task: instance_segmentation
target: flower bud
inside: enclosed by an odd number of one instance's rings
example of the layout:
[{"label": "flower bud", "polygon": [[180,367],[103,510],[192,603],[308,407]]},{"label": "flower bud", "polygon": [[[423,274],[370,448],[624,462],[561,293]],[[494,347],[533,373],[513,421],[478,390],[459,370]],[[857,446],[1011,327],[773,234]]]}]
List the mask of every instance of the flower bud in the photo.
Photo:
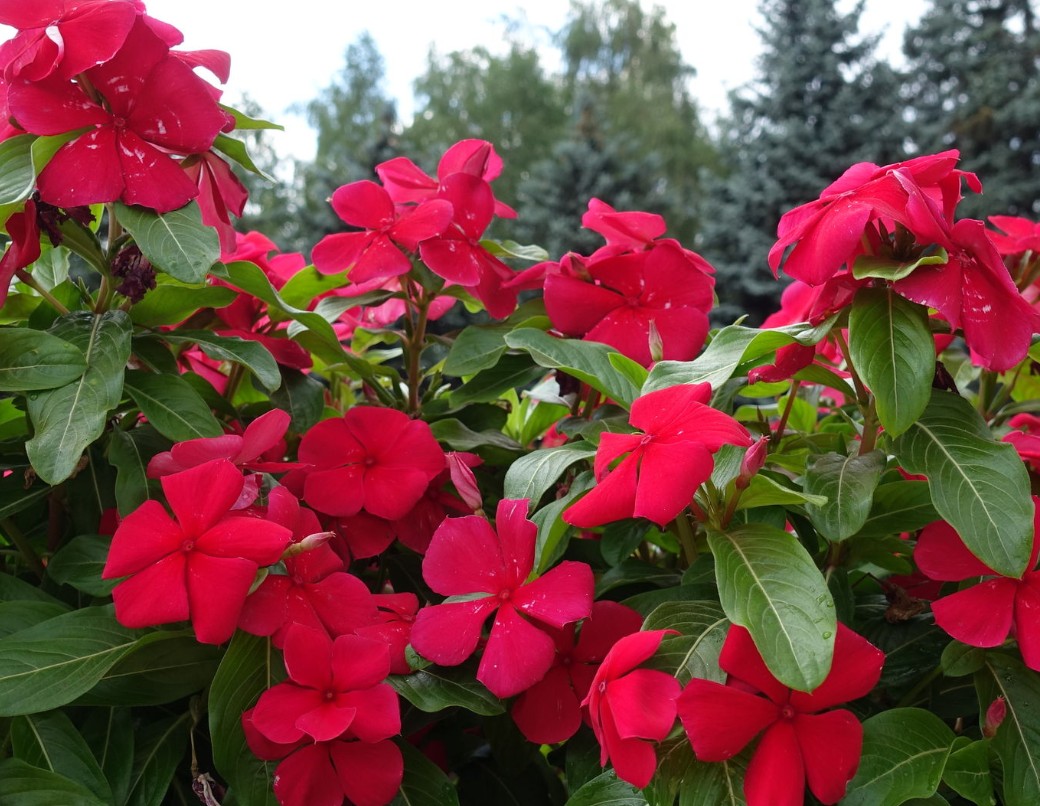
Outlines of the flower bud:
[{"label": "flower bud", "polygon": [[465,504],[475,512],[482,509],[482,497],[474,474],[470,467],[464,462],[457,452],[450,451],[446,455],[451,481]]},{"label": "flower bud", "polygon": [[747,488],[751,479],[764,465],[767,456],[769,439],[763,436],[747,450],[741,462],[740,473],[735,482],[736,488],[742,490]]},{"label": "flower bud", "polygon": [[998,696],[989,706],[986,711],[982,732],[985,738],[993,738],[1006,715],[1006,703],[1003,696]]},{"label": "flower bud", "polygon": [[335,536],[335,532],[327,531],[309,535],[297,542],[291,544],[287,547],[282,556],[283,559],[289,558],[317,548],[327,543]]}]

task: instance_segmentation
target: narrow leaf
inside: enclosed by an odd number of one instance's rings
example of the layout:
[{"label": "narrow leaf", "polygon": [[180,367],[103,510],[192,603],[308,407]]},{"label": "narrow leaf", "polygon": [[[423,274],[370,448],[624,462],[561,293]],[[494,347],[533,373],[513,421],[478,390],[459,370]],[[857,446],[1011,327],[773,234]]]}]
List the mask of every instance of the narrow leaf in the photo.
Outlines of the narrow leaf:
[{"label": "narrow leaf", "polygon": [[923,412],[929,401],[935,368],[935,351],[934,340],[929,329],[927,311],[924,306],[910,302],[886,288],[864,288],[857,293],[849,317],[849,347],[853,364],[874,396],[879,421],[891,435],[896,436],[906,431]]},{"label": "narrow leaf", "polygon": [[112,802],[123,805],[129,792],[134,754],[134,741],[133,722],[130,710],[125,708],[110,707],[92,709],[83,724],[82,733],[110,785],[112,792]]},{"label": "narrow leaf", "polygon": [[881,451],[873,451],[864,455],[848,456],[837,453],[828,453],[814,459],[808,466],[805,478],[806,492],[825,497],[827,501],[824,505],[808,504],[807,510],[813,524],[820,533],[832,541],[841,541],[858,532],[864,525],[870,512],[873,494],[886,464],[886,457]]},{"label": "narrow leaf", "polygon": [[907,472],[926,475],[933,503],[939,515],[951,524],[974,555],[1000,574],[1017,577],[1026,569],[1032,547],[1034,511],[1027,470],[1012,445],[994,441],[986,424],[968,402],[959,396],[948,392],[934,391],[925,413],[895,442],[895,453]]},{"label": "narrow leaf", "polygon": [[766,525],[751,523],[723,532],[708,532],[709,544],[714,555],[721,604],[731,621],[748,629],[767,666],[777,679],[794,689],[810,691],[820,685],[829,672],[832,660],[836,619],[833,600],[824,580],[809,554],[793,535]]}]

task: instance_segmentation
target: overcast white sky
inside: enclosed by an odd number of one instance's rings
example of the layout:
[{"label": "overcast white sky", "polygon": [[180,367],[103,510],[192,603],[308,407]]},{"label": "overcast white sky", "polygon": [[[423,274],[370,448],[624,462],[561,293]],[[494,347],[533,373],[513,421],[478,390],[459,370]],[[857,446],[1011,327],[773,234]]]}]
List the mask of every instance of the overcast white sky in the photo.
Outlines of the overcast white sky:
[{"label": "overcast white sky", "polygon": [[[502,43],[502,16],[527,18],[533,37],[545,38],[563,24],[570,4],[565,0],[401,0],[356,1],[328,0],[145,0],[151,14],[183,30],[188,48],[219,48],[232,54],[232,77],[225,89],[227,101],[233,104],[246,92],[288,130],[273,140],[280,153],[306,157],[314,152],[306,122],[285,112],[290,105],[311,100],[342,68],[344,49],[364,31],[370,31],[386,61],[389,93],[399,100],[399,112],[411,114],[412,82],[423,72],[431,43],[442,53],[483,44],[493,50]],[[643,0],[647,6],[661,5],[676,28],[678,41],[684,57],[698,72],[691,88],[708,117],[725,108],[726,93],[752,79],[759,40],[754,28],[759,0]],[[897,59],[903,26],[920,18],[927,0],[867,0],[861,28],[866,33],[887,30],[883,52]]]}]

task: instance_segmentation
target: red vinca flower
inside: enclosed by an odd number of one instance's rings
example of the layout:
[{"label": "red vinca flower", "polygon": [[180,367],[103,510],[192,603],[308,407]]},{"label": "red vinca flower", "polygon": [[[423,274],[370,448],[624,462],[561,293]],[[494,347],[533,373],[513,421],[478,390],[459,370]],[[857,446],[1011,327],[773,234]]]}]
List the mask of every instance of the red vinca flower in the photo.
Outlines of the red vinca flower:
[{"label": "red vinca flower", "polygon": [[865,696],[879,681],[885,654],[839,622],[835,640],[833,664],[827,678],[811,694],[793,690],[778,682],[766,666],[746,629],[732,625],[721,651],[719,666],[730,675],[726,685],[702,679],[692,679],[678,699],[678,714],[698,758],[703,761],[722,761],[733,757],[761,733],[746,772],[744,788],[748,806],[802,806],[806,781],[814,796],[824,804],[838,803],[859,766],[862,744],[862,726],[850,711],[832,707]]},{"label": "red vinca flower", "polygon": [[451,223],[453,212],[450,202],[442,199],[431,199],[409,208],[397,209],[386,190],[374,182],[364,180],[339,187],[332,195],[331,204],[337,215],[348,225],[363,228],[362,232],[336,233],[325,236],[315,245],[312,255],[315,267],[323,273],[334,273],[346,270],[352,282],[359,283],[406,274],[412,268],[411,260],[398,246],[414,253],[422,240],[440,235]]},{"label": "red vinca flower", "polygon": [[1021,413],[1015,415],[1008,420],[1008,426],[1014,429],[1005,435],[1001,440],[1013,445],[1021,458],[1030,467],[1033,472],[1040,473],[1040,417],[1027,413]]},{"label": "red vinca flower", "polygon": [[690,502],[698,486],[709,477],[714,465],[713,454],[724,444],[751,446],[749,432],[732,418],[707,405],[711,395],[709,384],[674,386],[645,395],[634,402],[628,422],[643,433],[626,434],[606,432],[602,434],[594,465],[597,484],[590,492],[563,513],[566,523],[585,528],[633,517],[644,517],[662,526],[674,519]]},{"label": "red vinca flower", "polygon": [[261,695],[253,712],[253,726],[270,741],[281,744],[290,744],[307,737],[319,742],[343,738],[355,738],[363,742],[375,743],[400,733],[400,714],[396,692],[385,682],[390,666],[389,650],[384,643],[355,635],[345,635],[332,639],[325,632],[294,624],[285,636],[284,657],[288,680],[269,689]]},{"label": "red vinca flower", "polygon": [[932,607],[936,624],[954,638],[968,645],[987,648],[1001,645],[1013,631],[1024,661],[1032,669],[1040,671],[1040,571],[1036,568],[1040,551],[1040,498],[1034,496],[1034,539],[1031,557],[1026,571],[1021,578],[1001,576],[980,561],[970,552],[954,529],[944,521],[934,522],[922,530],[914,551],[914,559],[920,570],[932,580],[959,582],[974,578],[986,578],[976,584],[934,601]]},{"label": "red vinca flower", "polygon": [[588,707],[593,730],[601,747],[601,767],[611,761],[619,778],[641,789],[648,785],[656,768],[656,753],[650,741],[661,741],[668,735],[676,719],[676,699],[680,692],[680,684],[674,677],[664,672],[636,668],[656,652],[664,636],[675,631],[657,630],[633,633],[620,639],[611,649],[597,671],[582,705]]},{"label": "red vinca flower", "polygon": [[[355,632],[357,628],[372,622],[377,616],[375,601],[362,581],[345,570],[343,561],[329,545],[322,544],[285,558],[285,574],[268,574],[257,589],[246,599],[239,620],[240,628],[252,634],[272,637],[275,646],[282,647],[288,631],[294,623],[323,631],[331,637]],[[322,534],[323,530],[315,514],[302,506],[285,487],[276,487],[270,494],[265,518],[292,530],[294,545]]]},{"label": "red vinca flower", "polygon": [[995,215],[988,217],[988,221],[1001,232],[988,231],[989,236],[1000,255],[1017,255],[1025,252],[1040,253],[1040,223],[1034,222],[1028,219],[1020,217]]},{"label": "red vinca flower", "polygon": [[412,671],[406,659],[406,649],[411,639],[411,628],[419,607],[418,597],[413,593],[383,593],[372,595],[378,611],[371,624],[359,627],[355,630],[356,634],[382,641],[389,647],[391,661],[390,674],[408,674]]},{"label": "red vinca flower", "polygon": [[143,627],[191,619],[198,641],[218,645],[232,636],[239,614],[259,567],[275,564],[290,541],[290,530],[281,525],[253,517],[230,515],[229,511],[240,496],[244,481],[241,473],[228,460],[215,460],[161,479],[162,488],[175,518],[171,518],[160,503],[150,499],[127,516],[116,529],[102,577],[108,579],[127,577],[112,590],[118,620],[127,627]]},{"label": "red vinca flower", "polygon": [[12,240],[0,261],[0,308],[5,303],[10,287],[12,279],[17,271],[35,262],[41,256],[40,233],[35,202],[31,199],[27,199],[23,210],[11,214],[4,223],[4,228]]},{"label": "red vinca flower", "polygon": [[566,741],[579,729],[582,720],[581,702],[587,694],[597,670],[613,645],[624,636],[640,631],[643,619],[641,614],[619,603],[605,600],[593,603],[590,616],[582,624],[576,641],[574,627],[550,631],[556,646],[556,654],[551,668],[539,682],[520,694],[513,706],[511,714],[517,726],[528,740],[538,744],[553,744]]},{"label": "red vinca flower", "polygon": [[[376,517],[394,520],[404,517],[425,493],[429,484],[447,465],[443,453],[426,422],[411,419],[400,411],[376,407],[354,406],[343,417],[324,420],[313,427],[302,437],[298,453],[299,461],[312,467],[295,473],[303,474],[303,499],[321,513],[336,516],[352,516],[363,510]],[[285,482],[291,488],[297,476],[291,473]]]},{"label": "red vinca flower", "polygon": [[[423,561],[423,576],[430,588],[441,595],[466,597],[421,609],[412,628],[412,645],[419,654],[440,665],[457,666],[475,652],[486,618],[495,612],[495,618],[476,676],[496,696],[509,697],[532,686],[546,674],[553,662],[556,648],[551,636],[528,618],[557,629],[588,616],[592,605],[593,575],[589,565],[566,560],[531,582],[526,581],[533,569],[537,528],[526,516],[529,501],[502,499],[496,511],[496,531],[484,518],[473,516],[446,519],[435,532]],[[472,594],[488,594],[474,598]]]},{"label": "red vinca flower", "polygon": [[[576,255],[568,256],[548,272],[544,286],[546,310],[555,328],[565,335],[608,344],[623,354],[647,367],[656,359],[687,360],[694,358],[703,345],[708,329],[707,313],[713,302],[713,269],[702,257],[682,248],[676,241],[661,241],[642,251],[623,253],[601,259],[582,259]],[[661,339],[661,356],[652,356],[650,342],[652,328]]]},{"label": "red vinca flower", "polygon": [[208,151],[227,120],[212,94],[212,88],[179,59],[169,54],[168,46],[139,18],[120,50],[112,60],[86,71],[91,81],[105,99],[107,107],[95,102],[77,85],[52,77],[37,83],[20,81],[11,85],[8,97],[10,113],[27,132],[40,135],[57,135],[80,129],[88,130],[61,147],[39,175],[37,183],[42,200],[62,208],[120,200],[165,212],[179,208],[198,195],[198,187],[170,154],[188,155]]}]

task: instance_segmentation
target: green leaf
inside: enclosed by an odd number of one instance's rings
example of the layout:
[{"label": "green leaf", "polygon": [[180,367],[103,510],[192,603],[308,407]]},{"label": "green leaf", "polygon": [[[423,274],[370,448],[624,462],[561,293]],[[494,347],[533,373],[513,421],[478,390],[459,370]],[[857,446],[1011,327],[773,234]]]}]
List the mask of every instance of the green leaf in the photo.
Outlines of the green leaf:
[{"label": "green leaf", "polygon": [[618,352],[603,344],[589,341],[555,338],[540,330],[523,326],[504,337],[509,348],[523,350],[531,355],[535,362],[544,367],[557,368],[583,382],[627,408],[640,393],[626,374],[617,370],[610,362],[609,355]]},{"label": "green leaf", "polygon": [[202,308],[220,308],[231,304],[238,296],[234,289],[221,286],[192,286],[169,283],[161,283],[154,289],[148,292],[142,301],[131,307],[130,315],[133,322],[146,327],[157,327],[176,324],[183,321]]},{"label": "green leaf", "polygon": [[954,737],[952,730],[934,714],[919,708],[896,708],[878,714],[863,722],[863,749],[859,767],[842,801],[843,806],[878,806],[882,804],[900,804],[912,798],[927,798],[936,792]]},{"label": "green leaf", "polygon": [[35,186],[36,174],[33,164],[31,148],[37,137],[27,134],[22,134],[0,141],[0,205],[13,205],[23,201],[30,196]]},{"label": "green leaf", "polygon": [[115,215],[120,224],[133,235],[135,243],[154,267],[183,282],[190,283],[202,283],[211,267],[220,259],[219,239],[216,230],[203,224],[199,205],[193,201],[181,208],[161,214],[146,208],[115,203]]},{"label": "green leaf", "polygon": [[111,538],[99,535],[82,535],[72,539],[53,556],[47,566],[47,575],[58,584],[67,584],[89,595],[101,597],[108,596],[117,582],[113,580],[102,580],[101,574],[107,559]]},{"label": "green leaf", "polygon": [[0,328],[0,392],[44,390],[56,388],[70,383],[81,377],[86,370],[86,361],[83,353],[78,347],[47,332],[23,328]]},{"label": "green leaf", "polygon": [[958,641],[950,641],[942,652],[940,663],[945,677],[960,677],[975,673],[985,666],[987,653],[985,649],[964,644]]},{"label": "green leaf", "polygon": [[188,745],[192,716],[187,712],[181,715],[146,724],[135,736],[135,752],[127,806],[159,806],[163,803],[172,779]]},{"label": "green leaf", "polygon": [[[213,149],[220,152],[249,171],[268,180],[272,179],[267,174],[257,167],[248,153],[246,146],[242,141],[232,138],[222,133],[217,135],[213,143]],[[271,128],[280,128],[272,124]]]},{"label": "green leaf", "polygon": [[4,637],[28,628],[69,611],[68,606],[58,602],[34,601],[6,601],[0,602],[0,638]]},{"label": "green leaf", "polygon": [[268,349],[258,342],[235,337],[220,336],[208,331],[186,331],[182,330],[163,335],[166,341],[176,344],[193,344],[199,346],[203,353],[216,360],[237,363],[252,371],[260,383],[269,391],[273,391],[281,385],[281,378],[277,363]]},{"label": "green leaf", "polygon": [[474,431],[457,419],[450,418],[437,421],[431,424],[431,429],[435,438],[439,441],[448,444],[453,450],[468,451],[483,447],[495,447],[510,451],[521,451],[522,447],[515,441],[496,430]]},{"label": "green leaf", "polygon": [[544,506],[532,515],[531,519],[538,528],[535,559],[535,566],[538,574],[542,574],[555,564],[562,556],[568,543],[563,539],[572,533],[572,527],[562,520],[562,513],[577,497],[591,488],[594,482],[593,475],[589,470],[577,475],[564,496]]},{"label": "green leaf", "polygon": [[236,631],[213,679],[208,698],[209,727],[212,740],[214,765],[229,785],[237,801],[245,806],[276,806],[272,788],[273,774],[276,763],[259,759],[248,749],[241,724],[241,714],[253,706],[262,692],[277,682],[273,659],[273,650],[269,639]]},{"label": "green leaf", "polygon": [[993,779],[990,771],[989,752],[989,742],[979,739],[951,752],[942,775],[943,782],[960,795],[980,806],[992,806],[995,802]]},{"label": "green leaf", "polygon": [[893,282],[908,276],[916,269],[921,266],[934,265],[943,265],[949,262],[949,257],[945,250],[939,248],[936,254],[924,255],[910,262],[902,262],[871,255],[861,255],[854,261],[852,273],[855,279],[860,280],[872,278],[884,279]]},{"label": "green leaf", "polygon": [[102,770],[112,790],[112,803],[123,804],[129,792],[134,754],[134,741],[133,720],[129,709],[112,707],[91,709],[83,724],[81,732]]},{"label": "green leaf", "polygon": [[667,361],[657,362],[643,387],[642,394],[683,383],[709,383],[712,389],[717,389],[730,379],[740,364],[762,358],[789,344],[814,345],[823,339],[829,332],[836,318],[832,317],[815,327],[806,323],[796,324],[769,330],[760,330],[734,325],[728,326],[719,330],[700,356],[691,362]]},{"label": "green leaf", "polygon": [[321,419],[324,411],[324,385],[313,376],[293,369],[285,368],[282,372],[282,383],[270,396],[272,405],[290,414],[292,430],[298,433],[304,433]]},{"label": "green leaf", "polygon": [[55,806],[59,804],[73,804],[77,806],[109,806],[107,801],[100,800],[85,787],[59,774],[32,766],[19,759],[7,759],[0,762],[0,803],[12,806]]},{"label": "green leaf", "polygon": [[505,709],[501,701],[474,679],[473,670],[466,667],[428,667],[408,675],[391,675],[387,680],[398,694],[420,710],[429,713],[435,713],[448,707],[459,706],[482,716],[492,716],[504,713]]},{"label": "green leaf", "polygon": [[986,424],[966,400],[950,392],[934,391],[925,413],[894,443],[897,457],[907,472],[926,475],[933,503],[939,515],[953,526],[971,552],[997,573],[1014,577],[1020,576],[1027,566],[1033,542],[1033,507],[1027,470],[1013,446],[994,441]]},{"label": "green leaf", "polygon": [[79,347],[86,359],[87,369],[78,380],[58,388],[42,392],[33,392],[28,397],[28,412],[35,429],[35,436],[26,443],[27,454],[37,474],[49,484],[57,484],[72,475],[85,448],[103,433],[108,413],[118,405],[122,392],[123,370],[129,358],[132,326],[127,315],[121,311],[110,311],[100,316],[84,312],[75,312],[62,317],[49,329],[52,334]]},{"label": "green leaf", "polygon": [[530,356],[509,354],[504,356],[493,366],[478,373],[449,395],[449,403],[452,408],[461,408],[471,403],[490,402],[496,401],[507,391],[523,389],[541,380],[546,374],[545,368],[536,364],[532,365]]},{"label": "green leaf", "polygon": [[14,473],[4,478],[0,478],[0,518],[7,518],[32,506],[47,496],[52,492],[52,488],[48,485],[35,481],[27,488],[25,478],[22,473]]},{"label": "green leaf", "polygon": [[647,801],[638,789],[626,782],[619,780],[613,769],[609,769],[586,783],[567,800],[566,806],[647,806]]},{"label": "green leaf", "polygon": [[549,329],[550,323],[546,316],[542,300],[538,299],[523,303],[506,321],[493,324],[468,326],[459,333],[446,356],[443,370],[444,374],[455,377],[470,376],[495,365],[507,348],[505,337],[518,327],[531,327],[541,330]]},{"label": "green leaf", "polygon": [[743,794],[743,779],[749,753],[745,752],[726,761],[708,763],[697,760],[685,736],[678,739],[666,741],[659,746],[657,771],[649,786],[642,791],[651,806],[675,806],[678,795],[678,806],[747,806]]},{"label": "green leaf", "polygon": [[139,426],[129,431],[118,429],[113,430],[108,450],[108,459],[117,472],[114,490],[118,511],[123,518],[152,496],[150,490],[154,482],[147,477],[147,466],[151,458],[158,453],[169,449],[170,441],[164,438],[152,426]]},{"label": "green leaf", "polygon": [[112,605],[101,607],[90,607],[69,612],[14,634],[0,641],[0,716],[12,716],[49,710],[69,703],[93,687],[111,667],[135,648],[141,642],[152,640],[151,635],[123,627],[116,622]]},{"label": "green leaf", "polygon": [[91,690],[75,701],[75,705],[106,706],[149,706],[166,704],[200,691],[210,683],[218,667],[222,654],[220,648],[199,643],[189,631],[166,632],[155,633],[153,639],[130,652],[106,672]]},{"label": "green leaf", "polygon": [[206,403],[189,383],[179,376],[163,375],[137,370],[127,370],[125,376],[125,389],[152,426],[164,436],[176,442],[205,437],[217,437],[223,435],[224,431]]},{"label": "green leaf", "polygon": [[13,755],[29,764],[61,775],[84,786],[102,801],[109,801],[112,796],[111,788],[91,750],[70,719],[61,710],[16,717],[12,723],[11,736]]},{"label": "green leaf", "polygon": [[820,533],[832,541],[841,541],[857,533],[865,524],[871,508],[872,496],[887,462],[886,456],[880,451],[873,451],[864,455],[848,456],[837,453],[829,453],[817,457],[809,464],[805,477],[805,492],[825,497],[828,503],[822,505],[808,504],[807,510],[813,524]]},{"label": "green leaf", "polygon": [[418,750],[409,742],[400,740],[396,742],[402,753],[404,760],[404,773],[400,792],[389,806],[458,806],[459,800],[455,788],[444,772],[424,754]]},{"label": "green leaf", "polygon": [[857,293],[849,317],[849,349],[854,366],[874,396],[878,418],[892,437],[904,433],[924,411],[929,402],[935,369],[935,353],[934,340],[929,329],[927,311],[924,306],[910,302],[887,288],[864,288]]},{"label": "green leaf", "polygon": [[748,629],[768,668],[784,685],[803,691],[811,691],[820,685],[829,672],[832,660],[836,619],[833,600],[824,580],[809,554],[793,535],[766,525],[751,523],[722,532],[709,532],[708,541],[716,562],[716,573],[722,607],[732,622]]},{"label": "green leaf", "polygon": [[975,675],[981,722],[989,705],[1000,696],[1005,698],[1006,716],[990,742],[1003,767],[1002,798],[1003,806],[1034,806],[1040,802],[1040,721],[1036,716],[1040,711],[1040,675],[1026,667],[1018,658],[998,652],[990,652],[987,658],[986,667]]},{"label": "green leaf", "polygon": [[741,510],[780,505],[784,506],[793,505],[797,506],[811,504],[822,506],[826,503],[827,498],[796,489],[793,489],[786,484],[776,480],[766,472],[761,471],[751,479],[748,487],[739,500],[737,509]]},{"label": "green leaf", "polygon": [[940,518],[932,503],[927,481],[908,480],[880,484],[874,491],[870,513],[857,535],[859,537],[878,537],[910,531],[915,531]]},{"label": "green leaf", "polygon": [[546,491],[553,485],[568,468],[577,462],[594,456],[597,450],[587,442],[581,441],[554,448],[538,450],[520,457],[509,466],[504,478],[504,497],[511,499],[528,499],[535,505]]},{"label": "green leaf", "polygon": [[506,259],[513,258],[536,262],[546,261],[550,259],[548,252],[542,247],[536,244],[528,245],[523,245],[511,240],[498,241],[489,239],[482,239],[479,244],[493,255],[497,257]]},{"label": "green leaf", "polygon": [[617,370],[627,377],[632,384],[638,389],[641,389],[649,375],[649,371],[642,365],[621,353],[609,353],[608,358],[611,365]]},{"label": "green leaf", "polygon": [[678,631],[680,635],[666,636],[654,657],[653,667],[673,674],[684,686],[692,677],[725,682],[725,673],[718,667],[718,660],[730,623],[720,605],[712,601],[674,601],[659,605],[645,618],[643,630],[669,629]]}]

